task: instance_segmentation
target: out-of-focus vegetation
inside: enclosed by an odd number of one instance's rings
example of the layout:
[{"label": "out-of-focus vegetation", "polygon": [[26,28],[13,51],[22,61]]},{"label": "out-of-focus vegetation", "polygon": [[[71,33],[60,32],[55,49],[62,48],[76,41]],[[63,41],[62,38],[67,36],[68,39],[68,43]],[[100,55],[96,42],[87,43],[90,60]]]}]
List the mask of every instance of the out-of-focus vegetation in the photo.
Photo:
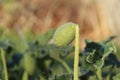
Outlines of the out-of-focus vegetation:
[{"label": "out-of-focus vegetation", "polygon": [[[51,0],[47,1],[43,0],[30,0],[32,1],[26,0],[1,0],[0,3],[0,26],[6,26],[10,28],[11,29],[18,27],[22,27],[22,28],[26,27],[31,28],[31,30],[34,34],[38,33],[42,33],[47,31],[51,28],[56,28],[57,26],[66,22],[74,22],[80,25],[81,29],[80,31],[81,35],[81,44],[84,45],[84,46],[80,46],[83,48],[85,45],[84,44],[84,40],[85,38],[89,38],[95,41],[98,41],[106,38],[117,32],[119,32],[119,27],[116,21],[114,21],[112,21],[117,19],[115,18],[114,20],[114,16],[108,16],[113,12],[120,13],[115,11],[108,11],[113,9],[119,4],[118,0],[112,0],[110,1],[106,0],[103,2],[100,1],[102,0],[70,0],[72,1],[66,0]],[[113,7],[112,8],[108,7],[104,7],[107,6],[104,4],[108,4]],[[111,14],[116,16],[118,16],[115,14]],[[120,16],[116,17],[119,18],[119,17]],[[112,25],[109,24],[111,23]],[[118,8],[119,10],[119,7]]]},{"label": "out-of-focus vegetation", "polygon": [[[61,80],[65,79],[66,80],[70,80],[73,78],[73,74],[70,72],[73,72],[73,65],[74,57],[73,59],[74,46],[70,45],[63,47],[59,47],[52,43],[52,38],[56,28],[61,24],[68,22],[73,22],[77,23],[80,27],[80,36],[81,34],[80,43],[80,50],[82,50],[80,57],[80,64],[79,66],[81,70],[79,71],[81,80],[96,80],[96,75],[98,80],[100,79],[98,75],[100,70],[103,80],[111,80],[111,79],[115,80],[120,79],[120,64],[119,60],[120,56],[119,40],[116,38],[117,50],[114,54],[114,46],[111,41],[107,43],[100,41],[104,40],[114,34],[119,36],[119,8],[120,10],[119,4],[119,0],[105,0],[102,3],[101,0],[70,0],[72,1],[66,0],[47,0],[49,1],[43,0],[0,0],[0,46],[5,56],[6,64],[7,64],[8,74],[9,80]],[[4,80],[4,69],[1,57],[0,58],[0,78]],[[89,41],[85,42],[86,37],[94,41]],[[109,49],[112,48],[113,50]]]},{"label": "out-of-focus vegetation", "polygon": [[[53,43],[49,43],[53,37],[53,35],[55,31],[55,29],[51,29],[47,32],[43,34],[35,36],[31,36],[31,31],[21,30],[19,29],[15,34],[15,30],[14,32],[9,32],[9,29],[5,29],[3,28],[1,29],[0,44],[1,50],[1,54],[5,56],[5,58],[2,57],[1,55],[0,60],[0,69],[1,71],[0,78],[4,80],[7,80],[5,76],[5,66],[2,65],[6,64],[9,80],[64,80],[64,79],[68,80],[72,80],[73,76],[73,65],[74,59],[73,55],[74,51],[74,46],[73,46],[69,44],[65,46],[58,46]],[[109,80],[113,79],[114,80],[119,79],[120,63],[115,54],[114,53],[116,52],[116,48],[114,44],[111,40],[115,38],[114,36],[99,42],[94,42],[90,40],[86,40],[86,46],[84,50],[82,51],[81,52],[79,56],[80,57],[79,64],[80,71],[79,72],[79,79],[84,80]],[[5,59],[6,63],[3,63],[3,58],[4,60]]]}]

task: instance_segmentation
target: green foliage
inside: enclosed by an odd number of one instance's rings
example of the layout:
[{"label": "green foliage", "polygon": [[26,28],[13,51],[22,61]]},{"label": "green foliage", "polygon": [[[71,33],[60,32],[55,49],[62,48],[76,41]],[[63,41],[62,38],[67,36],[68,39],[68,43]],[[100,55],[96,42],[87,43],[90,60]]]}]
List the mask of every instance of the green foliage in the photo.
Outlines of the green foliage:
[{"label": "green foliage", "polygon": [[[54,31],[56,30],[52,29],[47,32],[46,33],[35,36],[29,31],[24,30],[24,32],[20,31],[20,33],[24,33],[19,35],[19,32],[15,31],[10,32],[9,30],[5,29],[4,28],[0,30],[0,48],[2,48],[5,53],[5,57],[9,79],[10,80],[73,80],[74,75],[73,74],[74,54],[73,54],[75,46],[69,45],[72,40],[74,37],[73,33],[74,33],[73,27],[77,25],[73,23],[69,23],[67,24],[61,26],[63,26],[62,28],[58,28],[58,31]],[[79,64],[80,72],[79,79],[84,80],[119,80],[120,74],[120,62],[118,59],[116,54],[113,54],[116,52],[116,48],[114,43],[113,43],[112,39],[116,38],[114,36],[99,42],[95,42],[90,40],[86,40],[86,46],[84,50],[80,53],[79,58],[80,56]],[[4,70],[4,68],[2,63],[2,59],[0,56],[0,79],[4,80],[5,79],[3,74]],[[52,36],[55,43],[51,44],[48,42],[52,40]],[[70,35],[66,32],[70,32],[71,31]],[[67,27],[69,25],[72,27]],[[70,38],[68,39],[66,41],[66,38]],[[62,31],[62,33],[58,32],[61,31]],[[23,36],[23,38],[20,37]]]},{"label": "green foliage", "polygon": [[53,36],[53,35],[55,31],[55,29],[52,29],[50,30],[46,33],[39,35],[37,40],[39,41],[39,44],[44,45],[48,43]]},{"label": "green foliage", "polygon": [[90,64],[92,64],[95,69],[102,68],[102,67],[104,64],[105,59],[110,53],[115,52],[116,52],[116,50],[115,46],[113,42],[104,43],[104,41],[99,43],[93,42],[87,42],[85,50],[86,58],[86,62]]},{"label": "green foliage", "polygon": [[25,71],[29,74],[32,75],[34,73],[35,69],[36,62],[34,58],[34,56],[33,58],[31,54],[24,54],[23,60],[24,66]]},{"label": "green foliage", "polygon": [[62,74],[56,75],[53,77],[48,79],[51,80],[65,80],[63,79],[68,80],[72,80],[72,74],[64,74],[66,73]]},{"label": "green foliage", "polygon": [[120,73],[119,73],[113,77],[113,80],[120,80]]}]

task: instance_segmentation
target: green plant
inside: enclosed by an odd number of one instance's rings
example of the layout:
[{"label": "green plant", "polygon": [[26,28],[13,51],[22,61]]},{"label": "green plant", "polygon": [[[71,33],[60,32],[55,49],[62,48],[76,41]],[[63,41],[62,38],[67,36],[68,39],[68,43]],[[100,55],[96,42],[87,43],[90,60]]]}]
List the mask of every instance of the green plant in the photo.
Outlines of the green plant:
[{"label": "green plant", "polygon": [[89,64],[90,65],[96,76],[97,80],[102,80],[102,67],[104,66],[105,58],[109,56],[112,52],[116,52],[116,48],[113,42],[109,42],[113,39],[111,38],[108,39],[104,41],[100,42],[98,42],[98,43],[90,41],[91,40],[86,40],[86,45],[84,54],[86,54],[85,57],[86,55],[85,59],[88,65]]},{"label": "green plant", "polygon": [[58,28],[55,33],[53,38],[55,45],[60,46],[65,46],[69,44],[74,38],[75,36],[75,52],[74,57],[75,55],[74,60],[74,80],[80,80],[78,79],[79,77],[79,71],[78,67],[79,63],[79,44],[80,46],[79,41],[79,26],[77,24],[71,23],[67,23],[63,25]]},{"label": "green plant", "polygon": [[60,46],[66,46],[71,43],[72,39],[73,40],[75,36],[75,31],[77,24],[71,23],[67,23],[65,24],[64,24],[60,26],[59,27],[55,32],[53,36],[53,40],[55,45]]},{"label": "green plant", "polygon": [[3,63],[4,72],[3,72],[5,76],[5,80],[8,80],[8,74],[6,65],[5,54],[1,48],[0,47],[1,55]]},{"label": "green plant", "polygon": [[[119,80],[120,64],[119,58],[117,53],[119,53],[118,49],[116,54],[116,47],[112,40],[116,37],[114,36],[108,38],[108,39],[97,42],[92,41],[87,39],[88,40],[85,40],[86,45],[84,49],[84,50],[79,52],[79,28],[77,24],[71,23],[67,23],[61,26],[55,31],[55,29],[52,29],[45,33],[38,35],[31,36],[32,33],[30,31],[24,32],[21,30],[13,31],[12,32],[7,29],[2,29],[0,33],[0,46],[1,50],[0,65],[0,79],[6,80],[5,79],[9,78],[9,80],[65,80],[73,80],[74,77],[74,80],[113,80]],[[75,46],[69,44],[75,39]],[[52,45],[51,42],[53,38],[54,43]],[[18,36],[17,34],[14,34],[18,32]]]},{"label": "green plant", "polygon": [[32,75],[33,74],[35,70],[35,66],[36,64],[35,60],[32,56],[32,55],[28,53],[24,55],[23,58],[24,68],[26,72],[30,75]]},{"label": "green plant", "polygon": [[24,71],[22,78],[22,80],[28,80],[28,72],[26,71]]}]

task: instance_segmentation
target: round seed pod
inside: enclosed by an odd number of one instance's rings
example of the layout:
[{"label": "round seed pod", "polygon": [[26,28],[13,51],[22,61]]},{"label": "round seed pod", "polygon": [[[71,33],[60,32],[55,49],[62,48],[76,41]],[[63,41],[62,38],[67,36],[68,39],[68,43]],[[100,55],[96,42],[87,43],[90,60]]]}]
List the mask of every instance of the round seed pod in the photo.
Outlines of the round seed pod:
[{"label": "round seed pod", "polygon": [[64,24],[59,27],[55,32],[53,36],[53,40],[55,45],[60,46],[65,46],[71,43],[75,36],[75,27],[79,25],[76,24],[71,22]]},{"label": "round seed pod", "polygon": [[23,62],[24,60],[24,67],[25,71],[27,71],[29,75],[32,75],[33,74],[35,70],[35,66],[36,64],[35,60],[32,56],[31,54],[25,54],[24,57]]}]

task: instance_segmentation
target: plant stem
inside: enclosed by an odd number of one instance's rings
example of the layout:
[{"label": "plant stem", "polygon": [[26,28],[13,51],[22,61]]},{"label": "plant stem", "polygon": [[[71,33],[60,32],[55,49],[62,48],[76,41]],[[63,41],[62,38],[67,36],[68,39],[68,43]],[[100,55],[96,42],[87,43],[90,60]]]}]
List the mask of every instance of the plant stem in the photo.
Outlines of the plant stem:
[{"label": "plant stem", "polygon": [[94,73],[97,79],[98,80],[102,80],[101,68],[95,69],[93,65],[94,64],[91,65]]},{"label": "plant stem", "polygon": [[24,71],[22,78],[22,80],[28,80],[28,72],[26,71]]},{"label": "plant stem", "polygon": [[101,69],[97,69],[97,71],[95,71],[96,76],[97,78],[97,80],[102,80]]},{"label": "plant stem", "polygon": [[60,63],[64,66],[69,73],[72,73],[72,71],[68,65],[67,66],[66,62],[61,59],[58,59]]},{"label": "plant stem", "polygon": [[74,61],[74,80],[79,80],[79,26],[76,26],[75,31],[75,48]]},{"label": "plant stem", "polygon": [[6,62],[3,50],[1,49],[0,48],[1,54],[3,65],[4,70],[5,80],[8,80],[8,75],[7,71]]},{"label": "plant stem", "polygon": [[65,61],[58,57],[55,57],[51,56],[51,57],[63,65],[69,73],[72,73],[72,71]]}]

